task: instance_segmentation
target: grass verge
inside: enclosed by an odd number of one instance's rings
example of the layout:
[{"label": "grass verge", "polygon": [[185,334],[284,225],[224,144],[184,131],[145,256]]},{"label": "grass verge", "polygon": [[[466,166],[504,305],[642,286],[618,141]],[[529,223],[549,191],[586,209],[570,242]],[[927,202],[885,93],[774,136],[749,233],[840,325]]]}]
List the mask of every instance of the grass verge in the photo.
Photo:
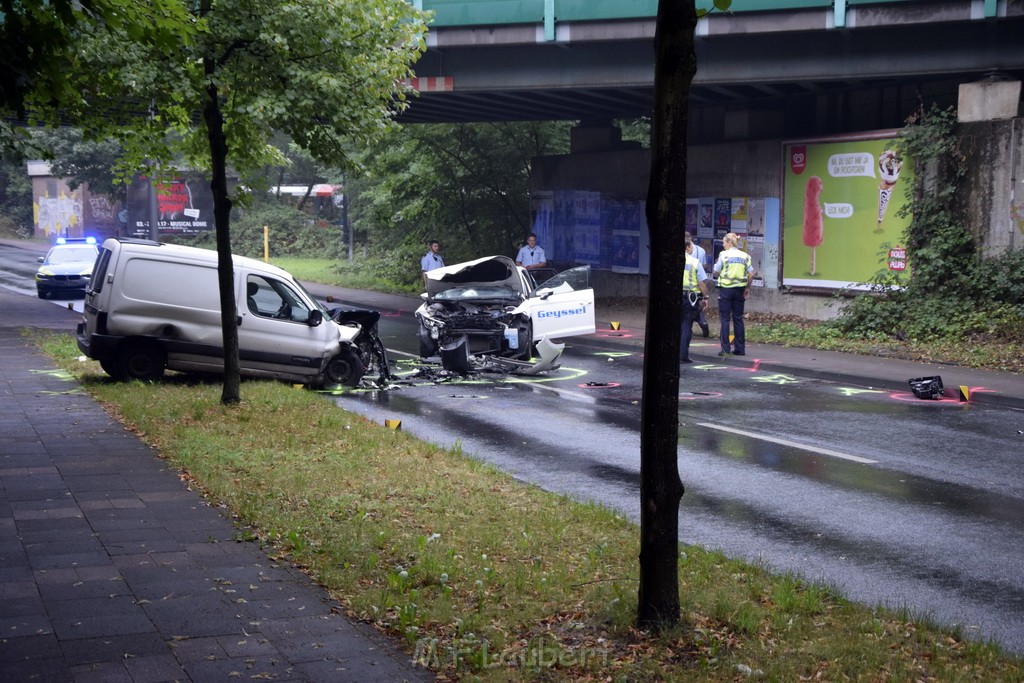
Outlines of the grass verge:
[{"label": "grass verge", "polygon": [[747,341],[797,347],[848,352],[863,355],[899,358],[917,361],[1017,373],[1024,373],[1024,340],[1013,341],[1002,338],[991,338],[984,335],[941,337],[924,340],[898,340],[887,334],[880,333],[869,338],[860,338],[844,334],[834,328],[812,321],[798,320],[779,320],[772,316],[750,314],[746,330]]},{"label": "grass verge", "polygon": [[447,678],[470,680],[617,680],[627,681],[768,679],[773,680],[1024,680],[1022,663],[989,645],[973,642],[898,613],[852,604],[826,588],[769,572],[696,547],[680,546],[680,587],[684,619],[678,628],[656,635],[635,630],[638,527],[615,512],[545,492],[454,451],[434,447],[346,412],[316,394],[273,382],[245,382],[240,406],[221,406],[219,384],[198,383],[173,373],[160,384],[112,383],[93,361],[81,361],[71,336],[43,337],[42,347],[117,418],[153,447],[211,499],[228,507],[239,523],[238,541],[260,542],[271,556],[297,563],[353,614],[402,639],[408,652]]},{"label": "grass verge", "polygon": [[286,270],[299,280],[343,287],[402,294],[418,294],[423,289],[419,286],[413,287],[388,280],[385,273],[374,269],[365,262],[361,261],[350,263],[346,260],[290,257],[273,257],[271,263]]}]

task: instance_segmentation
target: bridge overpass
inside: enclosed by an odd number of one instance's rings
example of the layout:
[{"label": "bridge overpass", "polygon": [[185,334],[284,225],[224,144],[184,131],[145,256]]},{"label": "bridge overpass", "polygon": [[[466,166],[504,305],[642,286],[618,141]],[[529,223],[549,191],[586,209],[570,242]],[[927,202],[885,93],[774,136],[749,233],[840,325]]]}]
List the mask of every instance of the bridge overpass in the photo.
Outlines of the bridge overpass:
[{"label": "bridge overpass", "polygon": [[[900,125],[919,100],[956,105],[958,84],[986,78],[1024,78],[1024,0],[733,0],[730,13],[713,12],[699,21],[696,38],[698,69],[691,93],[691,133],[707,141],[884,128]],[[433,12],[427,51],[416,66],[418,95],[401,119],[405,123],[535,120],[607,120],[651,115],[653,96],[653,42],[657,0],[412,0],[416,6]],[[698,6],[711,7],[711,0],[698,0]]]}]

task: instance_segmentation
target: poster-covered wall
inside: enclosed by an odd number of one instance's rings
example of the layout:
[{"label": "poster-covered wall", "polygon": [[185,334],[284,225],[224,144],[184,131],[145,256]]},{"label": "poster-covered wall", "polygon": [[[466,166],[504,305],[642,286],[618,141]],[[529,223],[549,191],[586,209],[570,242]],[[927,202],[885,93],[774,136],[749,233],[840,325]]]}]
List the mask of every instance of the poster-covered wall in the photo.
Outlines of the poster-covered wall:
[{"label": "poster-covered wall", "polygon": [[649,241],[643,201],[605,195],[601,192],[580,190],[533,191],[531,198],[533,219],[532,230],[538,237],[538,244],[544,247],[550,262],[556,262],[560,265],[589,264],[593,269],[622,273],[649,273]]},{"label": "poster-covered wall", "polygon": [[755,272],[754,287],[778,288],[779,199],[774,197],[763,198],[743,197],[722,198],[718,197],[701,197],[687,200],[686,229],[706,253],[705,268],[709,270],[723,248],[722,239],[730,231],[739,237],[739,247],[751,255]]},{"label": "poster-covered wall", "polygon": [[787,286],[834,289],[843,288],[867,288],[863,284],[883,269],[893,273],[906,272],[907,266],[902,238],[911,218],[898,215],[907,202],[904,190],[914,182],[911,162],[901,157],[895,144],[896,131],[881,131],[854,136],[793,142],[783,144],[783,284]]},{"label": "poster-covered wall", "polygon": [[[650,274],[650,243],[644,201],[611,196],[596,191],[570,190],[532,192],[533,229],[551,261],[561,265],[590,264],[594,269],[626,274]],[[706,251],[705,267],[709,270],[722,247],[722,237],[730,231],[740,236],[740,247],[752,255],[755,271],[755,286],[778,287],[779,198],[710,197],[687,200],[684,222],[677,234],[682,242],[684,230],[689,231]]]}]

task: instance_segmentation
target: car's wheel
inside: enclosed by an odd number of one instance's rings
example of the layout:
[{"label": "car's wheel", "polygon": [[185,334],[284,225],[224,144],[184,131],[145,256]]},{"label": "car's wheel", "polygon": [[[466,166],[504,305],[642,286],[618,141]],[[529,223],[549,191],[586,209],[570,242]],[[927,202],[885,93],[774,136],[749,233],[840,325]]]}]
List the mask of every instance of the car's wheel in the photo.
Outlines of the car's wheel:
[{"label": "car's wheel", "polygon": [[385,346],[379,338],[375,337],[373,344],[373,353],[374,361],[378,375],[378,381],[382,382],[392,376],[390,370]]},{"label": "car's wheel", "polygon": [[49,298],[50,294],[47,290],[37,289],[38,298],[42,299],[46,299]]},{"label": "car's wheel", "polygon": [[522,360],[528,360],[533,357],[533,342],[532,321],[523,328],[518,331],[519,337],[518,341],[519,347],[519,351],[516,358]]},{"label": "car's wheel", "polygon": [[354,351],[350,349],[344,349],[328,361],[324,374],[325,382],[329,385],[343,385],[353,387],[357,386],[365,372],[364,366]]},{"label": "car's wheel", "polygon": [[438,346],[436,341],[430,335],[428,330],[421,326],[419,330],[419,342],[420,358],[429,358],[438,354]]},{"label": "car's wheel", "polygon": [[123,374],[116,359],[108,357],[99,361],[102,369],[115,380],[122,381],[128,379],[126,375]]},{"label": "car's wheel", "polygon": [[461,335],[456,339],[441,346],[440,353],[443,368],[447,371],[462,374],[468,374],[471,370],[469,359],[469,341],[467,335]]},{"label": "car's wheel", "polygon": [[166,358],[164,353],[156,343],[141,341],[132,341],[124,344],[119,350],[116,358],[117,372],[125,379],[136,379],[142,381],[153,381],[158,380],[163,376],[166,364]]}]

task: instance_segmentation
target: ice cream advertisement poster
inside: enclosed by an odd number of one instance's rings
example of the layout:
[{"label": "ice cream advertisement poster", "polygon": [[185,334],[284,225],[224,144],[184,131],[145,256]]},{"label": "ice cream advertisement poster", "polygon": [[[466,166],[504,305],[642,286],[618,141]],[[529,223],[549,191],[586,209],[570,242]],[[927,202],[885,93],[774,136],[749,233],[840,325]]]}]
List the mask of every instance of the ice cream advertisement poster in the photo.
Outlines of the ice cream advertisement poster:
[{"label": "ice cream advertisement poster", "polygon": [[784,169],[783,178],[783,284],[787,286],[827,288],[854,288],[870,279],[882,268],[905,273],[908,266],[904,258],[892,258],[893,253],[902,253],[902,239],[911,218],[897,215],[906,203],[906,189],[912,182],[912,164],[898,153],[894,131],[885,136],[788,143],[783,146]]}]

